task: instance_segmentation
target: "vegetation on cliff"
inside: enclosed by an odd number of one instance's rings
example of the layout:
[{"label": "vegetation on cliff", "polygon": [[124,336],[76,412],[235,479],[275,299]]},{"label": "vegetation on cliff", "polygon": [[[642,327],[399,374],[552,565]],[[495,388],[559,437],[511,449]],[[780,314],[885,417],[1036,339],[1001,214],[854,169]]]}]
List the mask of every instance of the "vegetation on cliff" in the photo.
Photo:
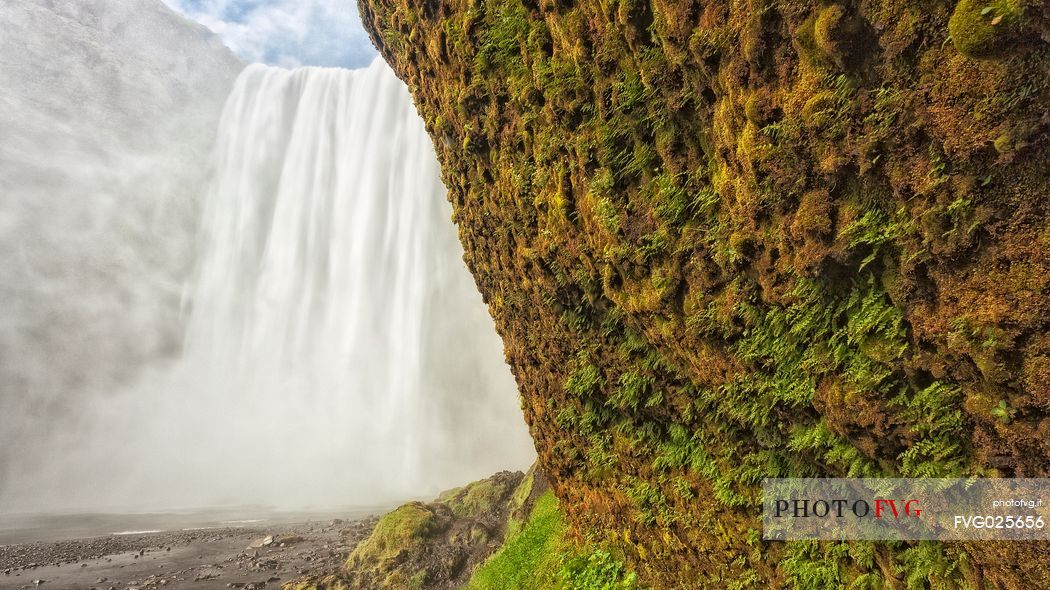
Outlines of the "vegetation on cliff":
[{"label": "vegetation on cliff", "polygon": [[1050,466],[1050,229],[1046,211],[1050,181],[1050,11],[1045,0],[787,2],[780,0],[428,0],[360,0],[364,20],[382,54],[409,85],[434,140],[470,267],[503,337],[543,468],[578,540],[602,546],[631,562],[644,582],[658,588],[1050,588],[1050,547],[1045,543],[768,543],[761,540],[757,495],[763,476],[1046,476]]},{"label": "vegetation on cliff", "polygon": [[549,490],[540,495],[524,520],[518,523],[512,519],[505,544],[473,573],[465,590],[637,590],[636,577],[606,551],[594,547],[580,550],[574,547],[568,538],[563,516],[556,499]]},{"label": "vegetation on cliff", "polygon": [[470,590],[637,590],[635,575],[606,551],[594,548],[580,550],[571,543],[558,501],[550,491],[545,477],[533,467],[527,474],[504,472],[444,493],[431,503],[409,502],[380,517],[370,535],[353,548],[340,571],[305,577],[284,585],[285,590],[449,590],[463,588]]}]

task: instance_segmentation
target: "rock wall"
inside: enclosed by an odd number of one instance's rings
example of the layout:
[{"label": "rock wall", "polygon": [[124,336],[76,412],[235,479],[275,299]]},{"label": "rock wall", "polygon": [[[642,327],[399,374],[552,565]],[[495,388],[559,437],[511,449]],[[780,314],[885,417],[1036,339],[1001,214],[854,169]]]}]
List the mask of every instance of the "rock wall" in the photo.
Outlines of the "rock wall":
[{"label": "rock wall", "polygon": [[792,2],[779,1],[359,0],[364,20],[379,50],[409,85],[435,143],[468,262],[503,337],[541,462],[579,536],[615,547],[656,588],[958,587],[1027,588],[1050,586],[1047,543],[984,544],[763,543],[756,505],[763,476],[1046,476],[1050,465],[1050,337],[1047,333],[1050,229],[1047,219],[1050,146],[1050,5],[1045,0]]}]

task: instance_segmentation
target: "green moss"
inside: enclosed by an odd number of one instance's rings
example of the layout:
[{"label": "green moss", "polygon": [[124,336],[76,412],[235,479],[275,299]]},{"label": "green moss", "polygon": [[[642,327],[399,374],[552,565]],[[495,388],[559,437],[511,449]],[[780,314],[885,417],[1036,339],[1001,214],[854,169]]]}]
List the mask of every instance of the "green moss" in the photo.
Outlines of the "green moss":
[{"label": "green moss", "polygon": [[512,514],[522,509],[525,505],[533,490],[536,481],[535,464],[526,474],[519,485],[517,486],[512,494],[510,504],[510,510]]},{"label": "green moss", "polygon": [[828,91],[822,91],[812,96],[805,104],[801,113],[805,124],[811,128],[821,128],[833,117],[838,107],[838,102],[835,93]]},{"label": "green moss", "polygon": [[977,58],[985,58],[997,56],[1009,43],[1023,14],[1023,9],[1020,0],[959,0],[948,23],[949,35],[958,51],[967,56]]},{"label": "green moss", "polygon": [[794,32],[794,46],[801,60],[808,65],[823,69],[831,67],[834,63],[830,56],[821,48],[816,39],[815,27],[817,19],[817,14],[812,14],[802,22]]},{"label": "green moss", "polygon": [[436,500],[438,502],[446,502],[450,500],[460,493],[463,489],[463,487],[456,487],[440,492]]},{"label": "green moss", "polygon": [[840,68],[845,68],[848,61],[852,56],[854,46],[863,32],[854,15],[848,12],[842,4],[831,4],[820,9],[813,25],[813,43],[825,60],[832,62]]},{"label": "green moss", "polygon": [[803,195],[791,226],[792,231],[798,235],[814,234],[819,235],[827,235],[832,229],[832,220],[829,195],[825,191],[813,190]]},{"label": "green moss", "polygon": [[1013,139],[1009,133],[1003,133],[995,139],[993,144],[997,153],[1002,154],[1006,154],[1013,150]]},{"label": "green moss", "polygon": [[437,521],[435,514],[425,505],[419,502],[413,502],[404,505],[385,515],[380,519],[371,535],[357,546],[347,559],[347,566],[353,568],[365,564],[370,567],[377,566],[382,569],[396,558],[401,551],[415,544],[433,532],[433,528]]},{"label": "green moss", "polygon": [[508,491],[492,479],[487,479],[472,483],[448,502],[454,514],[459,517],[475,517],[481,514],[491,512],[498,504]]}]

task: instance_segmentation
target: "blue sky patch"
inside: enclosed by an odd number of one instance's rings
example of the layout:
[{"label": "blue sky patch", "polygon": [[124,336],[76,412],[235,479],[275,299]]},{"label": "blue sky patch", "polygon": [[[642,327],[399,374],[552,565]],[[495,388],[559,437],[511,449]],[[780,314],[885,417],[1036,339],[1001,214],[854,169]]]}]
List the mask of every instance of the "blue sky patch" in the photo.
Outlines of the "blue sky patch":
[{"label": "blue sky patch", "polygon": [[377,54],[361,24],[355,0],[162,0],[167,4],[187,17],[203,24],[218,34],[229,47],[244,60],[288,67],[304,65],[355,68],[366,66]]}]

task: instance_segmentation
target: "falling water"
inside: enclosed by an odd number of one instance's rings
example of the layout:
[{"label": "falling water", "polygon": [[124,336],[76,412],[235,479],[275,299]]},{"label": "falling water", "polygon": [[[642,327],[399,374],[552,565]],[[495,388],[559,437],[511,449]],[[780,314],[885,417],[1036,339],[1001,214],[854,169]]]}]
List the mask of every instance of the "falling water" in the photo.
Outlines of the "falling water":
[{"label": "falling water", "polygon": [[80,504],[161,506],[259,502],[287,506],[360,503],[423,495],[505,468],[522,468],[534,455],[521,418],[516,391],[491,322],[463,261],[431,144],[406,88],[380,59],[363,70],[304,68],[290,71],[255,64],[242,72],[226,105],[218,133],[213,184],[204,202],[198,268],[186,297],[187,330],[182,355],[172,366],[154,370],[131,390],[86,408],[80,425],[60,440],[62,461],[37,474],[36,481],[53,483],[24,489],[50,505],[75,498]]}]

